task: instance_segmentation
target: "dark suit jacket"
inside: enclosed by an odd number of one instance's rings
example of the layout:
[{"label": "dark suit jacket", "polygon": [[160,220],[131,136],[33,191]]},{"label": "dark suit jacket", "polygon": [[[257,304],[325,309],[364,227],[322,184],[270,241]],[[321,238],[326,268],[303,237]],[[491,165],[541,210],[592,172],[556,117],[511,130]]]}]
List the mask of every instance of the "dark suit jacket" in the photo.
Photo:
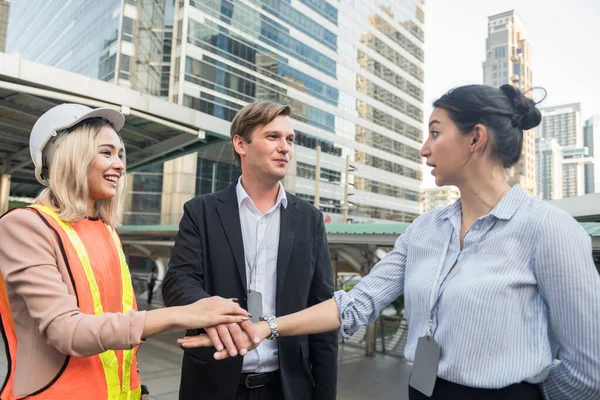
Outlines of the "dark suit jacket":
[{"label": "dark suit jacket", "polygon": [[[174,249],[164,281],[162,291],[166,306],[184,305],[212,295],[238,299],[242,307],[247,308],[247,284],[244,252],[235,183],[223,191],[196,197],[185,204]],[[322,213],[305,201],[286,192],[289,206],[280,208],[280,236],[277,263],[276,314],[280,316],[296,312],[331,298],[333,294],[332,270]],[[337,331],[324,334],[278,338],[279,358],[283,392],[286,400],[327,400],[336,398],[337,370]],[[242,368],[242,356],[219,361],[213,359],[214,348],[185,349],[183,361],[180,394],[182,400],[234,399]],[[190,331],[188,335],[197,335],[200,331]]]}]

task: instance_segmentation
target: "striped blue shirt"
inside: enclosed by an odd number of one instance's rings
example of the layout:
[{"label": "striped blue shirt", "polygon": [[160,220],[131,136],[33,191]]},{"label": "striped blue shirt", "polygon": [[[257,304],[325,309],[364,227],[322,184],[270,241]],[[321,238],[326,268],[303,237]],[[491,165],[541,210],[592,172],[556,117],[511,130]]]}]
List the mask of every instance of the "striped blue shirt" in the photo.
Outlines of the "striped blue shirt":
[{"label": "striped blue shirt", "polygon": [[397,240],[393,249],[349,292],[339,291],[334,294],[341,316],[341,332],[346,338],[356,332],[359,326],[375,321],[381,310],[405,292],[405,310],[409,328],[405,356],[413,362],[418,338],[427,333],[430,310],[430,296],[434,285],[442,286],[454,264],[458,270],[442,291],[433,314],[433,335],[442,349],[438,377],[460,384],[480,388],[499,388],[524,381],[541,384],[545,399],[600,399],[600,278],[593,263],[591,239],[579,224],[568,214],[529,195],[517,184],[509,191],[492,211],[475,222],[464,239],[464,249],[460,250],[461,201],[418,217]]}]

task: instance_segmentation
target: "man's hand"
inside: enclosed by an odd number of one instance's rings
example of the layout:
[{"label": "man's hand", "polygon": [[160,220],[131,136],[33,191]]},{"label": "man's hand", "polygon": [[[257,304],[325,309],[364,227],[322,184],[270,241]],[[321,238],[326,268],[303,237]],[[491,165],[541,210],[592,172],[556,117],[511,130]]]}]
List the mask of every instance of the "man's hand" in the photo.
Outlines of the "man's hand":
[{"label": "man's hand", "polygon": [[238,355],[245,356],[249,350],[249,346],[252,342],[250,338],[255,337],[256,333],[253,325],[251,321],[245,321],[241,323],[235,323],[223,324],[211,327],[205,329],[212,342],[213,345],[219,352],[225,348],[230,356],[234,357]]},{"label": "man's hand", "polygon": [[[235,328],[232,326],[227,326],[231,341],[231,327],[234,331],[233,343],[235,341],[234,351],[237,350],[234,354],[241,353],[241,349],[248,351],[255,349],[261,342],[271,334],[270,328],[266,322],[262,321],[255,324],[246,324],[247,320],[242,324],[247,325],[252,325],[254,332],[249,335],[248,330],[244,325],[243,330],[239,325]],[[211,337],[207,334],[203,334],[196,336],[185,337],[176,341],[184,348],[207,347],[213,346],[218,350],[214,354],[215,360],[220,360],[235,356],[230,352],[231,348],[227,347],[219,349],[218,345],[222,345],[221,339],[224,337],[219,336],[219,332],[215,327],[216,335],[214,331]],[[252,341],[250,335],[255,335]]]}]

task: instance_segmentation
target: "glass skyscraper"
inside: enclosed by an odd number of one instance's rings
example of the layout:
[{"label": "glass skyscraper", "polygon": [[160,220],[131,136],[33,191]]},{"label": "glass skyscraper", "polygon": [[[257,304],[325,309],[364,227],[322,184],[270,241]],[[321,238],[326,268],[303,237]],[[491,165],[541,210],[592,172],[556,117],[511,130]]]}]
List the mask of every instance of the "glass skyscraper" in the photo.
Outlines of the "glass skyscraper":
[{"label": "glass skyscraper", "polygon": [[99,2],[85,1],[71,3],[34,0],[35,1],[13,1],[10,5],[9,24],[6,49],[7,53],[18,52],[26,59],[109,81],[114,80],[117,54],[116,48],[121,20],[120,13],[116,13],[121,0],[111,0]]},{"label": "glass skyscraper", "polygon": [[[422,1],[403,0],[399,1],[251,0],[186,0],[177,2],[175,11],[171,100],[230,121],[239,109],[255,99],[291,104],[296,125],[296,177],[293,191],[300,197],[313,201],[315,194],[317,144],[321,144],[319,206],[335,220],[340,221],[344,204],[345,159],[347,155],[355,169],[349,178],[353,187],[348,216],[354,220],[375,219],[411,221],[420,213],[418,199],[422,173],[419,152],[421,141],[423,109],[424,14]],[[197,165],[198,186],[195,193],[210,191],[215,186],[201,183],[214,173],[215,164],[204,160]],[[220,164],[216,170],[225,169],[224,176],[230,168]]]},{"label": "glass skyscraper", "polygon": [[[171,49],[170,35],[173,27],[173,0],[79,0],[75,1],[57,0],[12,0],[10,4],[6,44],[6,53],[17,53],[26,59],[117,84],[157,96],[168,97]],[[161,214],[163,175],[163,165],[156,165],[131,174],[129,182],[131,194],[124,222],[138,224],[159,223]]]},{"label": "glass skyscraper", "polygon": [[[67,2],[12,0],[7,52],[16,51],[26,58],[129,86],[140,91],[168,97],[172,101],[228,121],[246,104],[255,100],[270,100],[291,105],[296,133],[295,163],[290,164],[291,179],[284,182],[286,189],[309,201],[315,198],[315,179],[319,179],[319,206],[334,222],[341,221],[344,207],[348,207],[348,217],[355,221],[380,220],[411,221],[420,213],[419,194],[422,173],[419,152],[423,128],[424,32],[424,0],[174,0],[119,0]],[[223,144],[135,173],[131,189],[133,193],[127,223],[178,223],[184,202],[195,195],[222,189],[235,180],[241,171],[233,162],[230,144]],[[346,156],[352,166],[348,178],[351,185],[349,203],[345,203]],[[317,146],[320,150],[320,177],[316,176]]]}]

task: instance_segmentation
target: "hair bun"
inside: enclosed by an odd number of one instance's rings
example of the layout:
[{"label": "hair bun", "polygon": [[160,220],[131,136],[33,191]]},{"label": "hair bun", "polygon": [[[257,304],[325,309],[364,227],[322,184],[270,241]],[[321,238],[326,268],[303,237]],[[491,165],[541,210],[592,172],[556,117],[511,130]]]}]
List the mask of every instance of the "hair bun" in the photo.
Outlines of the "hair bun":
[{"label": "hair bun", "polygon": [[529,130],[539,125],[541,121],[541,114],[533,100],[524,96],[520,91],[511,85],[505,84],[500,87],[501,91],[508,97],[512,104],[514,109],[514,114],[512,118],[513,127],[517,127],[523,130]]}]

